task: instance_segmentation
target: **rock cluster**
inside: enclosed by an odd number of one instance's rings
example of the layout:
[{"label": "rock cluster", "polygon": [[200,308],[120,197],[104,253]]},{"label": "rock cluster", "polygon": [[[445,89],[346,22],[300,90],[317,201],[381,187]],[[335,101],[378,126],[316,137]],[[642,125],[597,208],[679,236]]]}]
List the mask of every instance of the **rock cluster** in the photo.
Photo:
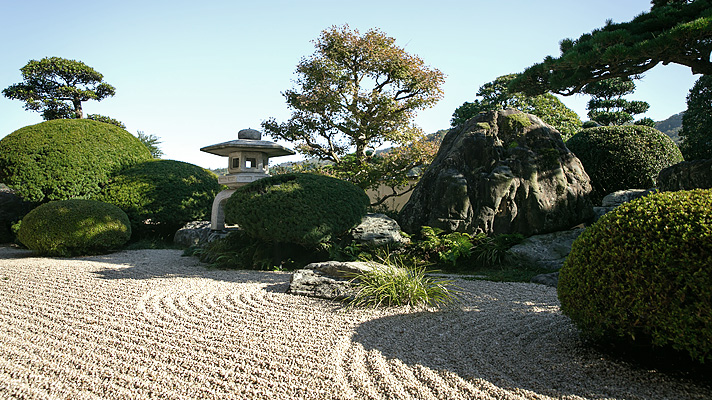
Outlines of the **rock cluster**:
[{"label": "rock cluster", "polygon": [[535,116],[510,109],[479,114],[464,124],[451,130],[445,137],[436,158],[417,185],[410,199],[401,212],[401,225],[406,232],[416,232],[425,225],[449,231],[494,234],[519,233],[527,236],[565,230],[593,218],[593,208],[589,196],[592,189],[589,179],[577,157],[566,148],[558,132]]}]

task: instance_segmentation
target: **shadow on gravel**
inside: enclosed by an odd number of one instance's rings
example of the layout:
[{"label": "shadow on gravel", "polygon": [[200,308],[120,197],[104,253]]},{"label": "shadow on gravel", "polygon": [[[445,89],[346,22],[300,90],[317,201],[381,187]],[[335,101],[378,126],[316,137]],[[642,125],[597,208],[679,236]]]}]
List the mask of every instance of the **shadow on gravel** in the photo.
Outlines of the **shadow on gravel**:
[{"label": "shadow on gravel", "polygon": [[103,255],[89,256],[75,259],[77,260],[110,264],[115,264],[117,268],[105,268],[92,272],[102,279],[130,279],[143,280],[147,279],[180,277],[189,278],[203,278],[229,282],[244,283],[260,283],[283,284],[289,281],[291,274],[277,272],[246,270],[234,270],[210,268],[193,257],[183,257],[181,250],[159,249],[161,250],[131,250]]},{"label": "shadow on gravel", "polygon": [[34,257],[33,253],[29,250],[7,245],[0,245],[0,259],[10,259],[25,258]]},{"label": "shadow on gravel", "polygon": [[[476,379],[482,379],[513,394],[520,389],[540,395],[556,398],[575,396],[588,399],[618,398],[712,399],[712,390],[699,381],[680,378],[613,359],[583,345],[573,324],[559,312],[547,310],[547,305],[499,299],[472,303],[461,309],[393,315],[364,322],[356,328],[352,340],[362,345],[367,352],[375,350],[388,360],[399,360],[412,368],[423,366],[435,371],[453,373],[477,386]],[[367,372],[374,375],[384,374],[383,369],[374,367]],[[557,309],[559,304],[550,304]]]}]

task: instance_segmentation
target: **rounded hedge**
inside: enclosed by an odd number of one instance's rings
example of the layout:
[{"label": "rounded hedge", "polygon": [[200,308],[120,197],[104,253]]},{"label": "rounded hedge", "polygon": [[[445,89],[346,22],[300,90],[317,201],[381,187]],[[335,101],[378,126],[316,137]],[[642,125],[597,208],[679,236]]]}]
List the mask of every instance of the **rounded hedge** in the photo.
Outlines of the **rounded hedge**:
[{"label": "rounded hedge", "polygon": [[573,320],[584,336],[601,342],[641,344],[645,346],[668,347],[681,351],[702,362],[712,359],[712,190],[699,190],[657,193],[623,204],[605,215],[585,231],[573,244],[572,250],[560,272],[558,291],[562,312]]},{"label": "rounded hedge", "polygon": [[0,182],[5,183],[24,199],[33,202],[43,202],[76,198],[88,198],[99,192],[102,185],[108,181],[112,175],[129,166],[151,159],[151,155],[145,145],[128,132],[114,125],[85,119],[59,119],[44,122],[19,129],[0,140]]},{"label": "rounded hedge", "polygon": [[142,238],[148,237],[169,238],[189,221],[209,219],[213,200],[221,188],[214,173],[192,164],[173,160],[151,160],[126,169],[114,177],[93,199],[116,205],[128,214],[135,237]]},{"label": "rounded hedge", "polygon": [[656,186],[657,176],[662,169],[683,161],[680,151],[673,141],[665,134],[651,127],[632,125],[630,126],[607,126],[583,129],[567,141],[566,145],[579,159],[590,178],[596,200],[600,200],[606,195],[619,190],[632,189],[648,189]]},{"label": "rounded hedge", "polygon": [[225,204],[225,215],[227,224],[238,224],[249,236],[275,243],[293,243],[309,247],[328,241],[333,237],[345,233],[361,221],[369,204],[369,199],[364,190],[353,184],[339,179],[314,174],[292,173],[264,178],[237,189]]},{"label": "rounded hedge", "polygon": [[17,235],[21,243],[30,249],[40,254],[54,256],[72,256],[92,254],[100,254],[118,248],[128,241],[131,235],[131,230],[129,220],[126,214],[116,206],[96,201],[83,199],[73,199],[46,203],[32,210],[23,218]]}]

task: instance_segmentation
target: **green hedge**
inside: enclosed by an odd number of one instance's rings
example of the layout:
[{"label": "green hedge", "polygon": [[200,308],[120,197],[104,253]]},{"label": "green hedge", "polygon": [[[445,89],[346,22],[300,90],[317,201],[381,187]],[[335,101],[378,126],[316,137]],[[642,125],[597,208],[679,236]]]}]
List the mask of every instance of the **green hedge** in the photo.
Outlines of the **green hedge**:
[{"label": "green hedge", "polygon": [[227,201],[225,207],[226,223],[239,225],[248,235],[270,242],[294,243],[306,246],[313,246],[328,241],[334,236],[343,234],[359,223],[365,214],[369,201],[368,197],[362,189],[346,181],[320,175],[293,173],[264,178],[239,188]]},{"label": "green hedge", "polygon": [[192,164],[171,160],[152,160],[136,165],[121,172],[112,179],[94,199],[116,205],[128,214],[136,239],[148,237],[170,239],[177,230],[190,221],[210,219],[212,202],[221,188],[214,173]]},{"label": "green hedge", "polygon": [[18,235],[20,242],[30,249],[42,255],[59,256],[71,256],[103,253],[120,247],[130,238],[131,234],[130,224],[127,215],[120,209],[112,205],[92,200],[78,199],[51,202],[43,204],[31,211],[22,219]]},{"label": "green hedge", "polygon": [[88,198],[99,192],[102,185],[108,182],[112,175],[134,164],[151,159],[150,152],[138,139],[125,130],[110,124],[84,119],[61,119],[47,121],[19,129],[0,140],[0,182],[5,183],[24,199],[33,202],[43,202],[76,198]]},{"label": "green hedge", "polygon": [[589,176],[594,190],[594,201],[599,201],[606,195],[619,190],[632,189],[648,189],[656,186],[657,176],[662,169],[683,161],[680,151],[673,141],[666,135],[659,131],[647,126],[609,126],[583,129],[566,142],[567,147],[579,158],[586,172]]},{"label": "green hedge", "polygon": [[622,205],[605,215],[587,230],[574,242],[572,250],[560,272],[558,290],[562,312],[571,318],[586,337],[605,342],[631,342],[658,347],[668,346],[687,353],[699,361],[712,360],[712,190],[689,191],[657,193]]}]

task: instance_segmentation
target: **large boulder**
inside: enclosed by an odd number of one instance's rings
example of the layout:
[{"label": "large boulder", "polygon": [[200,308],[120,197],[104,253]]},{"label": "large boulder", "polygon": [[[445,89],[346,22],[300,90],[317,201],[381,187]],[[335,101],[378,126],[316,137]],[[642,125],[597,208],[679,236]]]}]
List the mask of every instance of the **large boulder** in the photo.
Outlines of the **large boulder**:
[{"label": "large boulder", "polygon": [[510,109],[501,111],[482,113],[448,132],[435,159],[415,188],[410,199],[401,212],[401,226],[406,232],[415,233],[423,226],[431,226],[445,230],[472,233],[500,234],[519,233],[526,236],[568,229],[593,218],[593,207],[589,196],[592,190],[589,178],[577,157],[567,149],[558,132],[535,116]]},{"label": "large boulder", "polygon": [[704,189],[712,188],[712,159],[706,160],[695,160],[683,162],[673,165],[662,170],[658,176],[658,188],[662,191],[669,191],[690,190],[699,188]]},{"label": "large boulder", "polygon": [[585,229],[580,227],[569,230],[532,236],[527,238],[522,242],[511,247],[509,251],[515,255],[521,260],[541,268],[556,270],[560,269],[563,265],[566,258],[570,252],[574,241]]}]

